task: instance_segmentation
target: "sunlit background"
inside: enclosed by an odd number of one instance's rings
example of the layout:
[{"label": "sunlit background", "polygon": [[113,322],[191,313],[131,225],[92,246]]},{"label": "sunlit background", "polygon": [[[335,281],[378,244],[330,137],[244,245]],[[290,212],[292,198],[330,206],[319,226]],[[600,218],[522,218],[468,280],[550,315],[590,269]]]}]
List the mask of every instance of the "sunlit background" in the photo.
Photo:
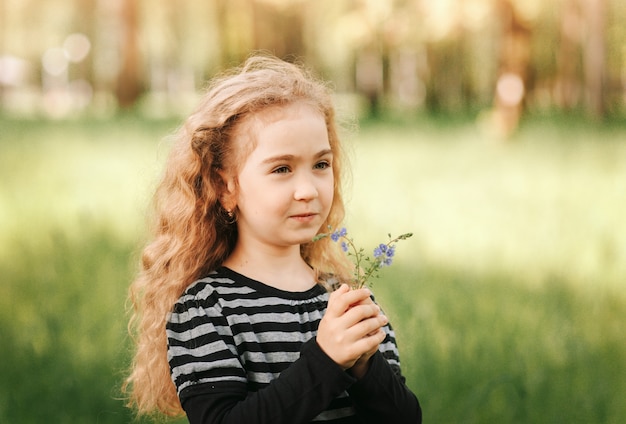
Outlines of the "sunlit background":
[{"label": "sunlit background", "polygon": [[252,50],[266,50],[286,59],[301,59],[335,83],[337,92],[363,96],[370,113],[388,109],[407,111],[422,110],[451,112],[484,110],[493,112],[501,131],[510,130],[522,108],[529,111],[578,110],[593,116],[622,115],[626,73],[626,6],[620,0],[359,0],[346,1],[264,0],[196,1],[136,0],[2,0],[0,7],[0,80],[2,108],[6,114],[25,116],[65,117],[86,114],[101,117],[110,115],[120,108],[140,107],[146,114],[182,113],[205,82],[217,70],[240,63]]},{"label": "sunlit background", "polygon": [[255,50],[306,64],[332,84],[353,167],[347,198],[347,226],[355,241],[367,248],[402,232],[413,231],[414,237],[398,246],[397,260],[374,284],[374,292],[396,328],[407,382],[422,401],[427,423],[626,423],[626,141],[626,2],[613,0],[0,0],[0,423],[127,423],[133,420],[119,389],[129,362],[126,291],[135,273],[146,234],[146,213],[173,131],[193,108],[207,80],[224,68],[239,64]]}]

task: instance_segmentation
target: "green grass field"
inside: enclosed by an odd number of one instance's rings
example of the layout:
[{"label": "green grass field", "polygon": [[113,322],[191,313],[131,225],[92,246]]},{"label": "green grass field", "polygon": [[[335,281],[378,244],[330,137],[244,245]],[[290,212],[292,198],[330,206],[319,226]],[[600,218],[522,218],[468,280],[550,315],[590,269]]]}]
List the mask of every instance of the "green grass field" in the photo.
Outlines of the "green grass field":
[{"label": "green grass field", "polygon": [[[365,123],[351,138],[354,170],[348,200],[348,228],[356,242],[366,247],[385,240],[388,233],[414,232],[414,237],[398,246],[396,265],[384,270],[372,288],[397,331],[407,382],[420,398],[427,423],[622,423],[626,421],[626,220],[626,128],[618,125],[594,126],[575,121],[531,120],[507,144],[486,138],[472,122],[444,122],[421,118],[413,122]],[[126,294],[144,238],[144,213],[167,149],[167,137],[177,123],[127,118],[104,121],[41,122],[0,120],[0,423],[130,423],[134,416],[124,407],[118,391],[129,359]]]}]

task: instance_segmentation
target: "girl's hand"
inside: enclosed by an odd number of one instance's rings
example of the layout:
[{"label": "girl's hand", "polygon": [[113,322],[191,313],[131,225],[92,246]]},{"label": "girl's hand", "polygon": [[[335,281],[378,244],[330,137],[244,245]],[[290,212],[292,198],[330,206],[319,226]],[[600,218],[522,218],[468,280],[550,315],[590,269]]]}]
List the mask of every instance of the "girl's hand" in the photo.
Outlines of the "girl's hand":
[{"label": "girl's hand", "polygon": [[[378,345],[376,347],[362,355],[348,371],[354,378],[359,379],[363,378],[369,369],[371,357],[378,351]],[[385,336],[383,330],[378,330],[383,333],[383,341]]]},{"label": "girl's hand", "polygon": [[[358,379],[363,378],[369,369],[370,361],[371,357],[378,351],[378,345],[369,351],[364,353],[355,363],[348,371],[351,375]],[[369,297],[359,304],[374,304],[373,300]],[[379,328],[369,335],[373,335],[377,332],[381,332],[385,334],[383,330]],[[385,317],[385,324],[387,321]]]},{"label": "girl's hand", "polygon": [[365,355],[364,362],[360,360],[361,368],[365,365],[365,372],[370,359],[386,336],[381,327],[387,323],[387,318],[380,314],[380,308],[371,301],[369,289],[350,290],[347,285],[343,285],[330,295],[326,312],[319,325],[317,336],[317,341],[321,349],[335,362],[345,370],[350,369]]}]

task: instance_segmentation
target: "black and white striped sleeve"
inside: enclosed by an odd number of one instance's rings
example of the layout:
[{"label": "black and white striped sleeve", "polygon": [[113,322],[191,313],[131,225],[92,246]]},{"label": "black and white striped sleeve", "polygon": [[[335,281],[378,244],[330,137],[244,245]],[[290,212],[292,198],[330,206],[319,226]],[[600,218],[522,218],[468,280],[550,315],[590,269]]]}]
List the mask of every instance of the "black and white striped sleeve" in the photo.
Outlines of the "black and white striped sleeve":
[{"label": "black and white striped sleeve", "polygon": [[356,381],[346,373],[321,350],[314,337],[302,345],[299,357],[264,388],[251,391],[244,367],[239,360],[232,332],[225,317],[221,313],[221,308],[217,296],[204,296],[200,299],[192,294],[185,294],[177,304],[167,323],[168,354],[173,380],[177,388],[182,405],[191,424],[200,423],[266,423],[279,424],[308,423],[326,409],[330,403]]},{"label": "black and white striped sleeve", "polygon": [[200,299],[192,292],[188,292],[180,298],[168,320],[166,331],[168,342],[168,360],[170,364],[172,379],[180,396],[183,391],[195,384],[222,382],[228,381],[246,384],[246,375],[243,367],[237,356],[233,335],[226,319],[222,314],[216,293]]}]

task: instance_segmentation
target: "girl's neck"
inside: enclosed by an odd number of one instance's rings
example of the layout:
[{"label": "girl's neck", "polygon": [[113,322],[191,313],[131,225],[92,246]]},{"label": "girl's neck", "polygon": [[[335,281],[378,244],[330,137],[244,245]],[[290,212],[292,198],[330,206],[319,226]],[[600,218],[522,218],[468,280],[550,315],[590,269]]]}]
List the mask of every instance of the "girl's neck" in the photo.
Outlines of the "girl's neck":
[{"label": "girl's neck", "polygon": [[226,260],[223,265],[247,277],[278,289],[286,291],[299,292],[305,291],[313,287],[316,283],[316,278],[315,271],[301,258],[298,246],[297,250],[293,249],[281,255],[276,255],[264,254],[260,252],[246,252],[236,248]]}]

